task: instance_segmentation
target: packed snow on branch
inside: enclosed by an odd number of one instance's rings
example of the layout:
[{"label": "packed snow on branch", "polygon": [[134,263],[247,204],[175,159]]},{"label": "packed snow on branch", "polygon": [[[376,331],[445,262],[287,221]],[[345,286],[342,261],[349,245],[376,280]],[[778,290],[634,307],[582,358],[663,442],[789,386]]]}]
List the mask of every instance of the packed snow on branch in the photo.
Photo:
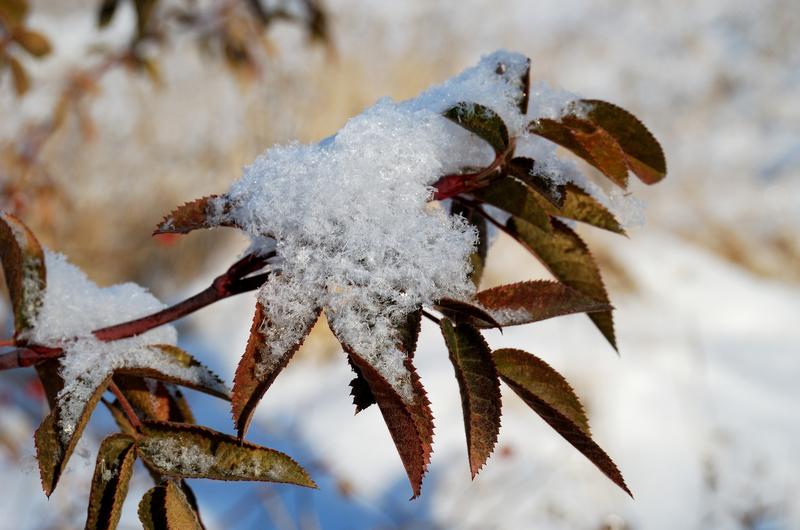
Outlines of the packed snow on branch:
[{"label": "packed snow on branch", "polygon": [[98,287],[79,269],[68,262],[62,254],[45,251],[47,283],[43,302],[30,338],[33,343],[63,348],[65,353],[61,358],[61,372],[65,385],[58,395],[60,410],[59,418],[62,435],[67,439],[74,430],[85,405],[99,385],[115,370],[122,368],[152,368],[166,375],[202,384],[219,385],[208,379],[207,372],[198,367],[186,367],[147,346],[161,344],[176,345],[177,333],[173,326],[163,326],[134,337],[111,342],[101,342],[92,335],[93,330],[134,319],[164,309],[164,305],[143,287],[133,283],[120,284],[105,288]]},{"label": "packed snow on branch", "polygon": [[476,233],[462,218],[448,215],[441,205],[432,203],[432,185],[443,175],[490,164],[494,157],[487,143],[443,117],[442,113],[459,102],[479,103],[493,110],[505,121],[512,136],[525,136],[525,147],[557,182],[580,179],[577,169],[556,158],[556,145],[524,134],[525,125],[539,117],[557,117],[576,95],[537,84],[532,88],[528,116],[519,113],[520,80],[529,62],[523,55],[500,51],[484,57],[476,66],[410,100],[399,103],[386,98],[347,122],[337,134],[313,145],[290,144],[269,149],[244,171],[243,177],[232,186],[224,200],[233,207],[223,215],[249,233],[256,249],[266,241],[277,241],[279,275],[274,275],[258,294],[268,316],[264,331],[274,356],[265,360],[264,370],[270,369],[303,335],[317,308],[323,308],[336,335],[367,360],[406,397],[410,395],[410,379],[397,346],[396,328],[407,314],[442,297],[466,298],[474,291],[468,279],[468,258],[475,245]]}]

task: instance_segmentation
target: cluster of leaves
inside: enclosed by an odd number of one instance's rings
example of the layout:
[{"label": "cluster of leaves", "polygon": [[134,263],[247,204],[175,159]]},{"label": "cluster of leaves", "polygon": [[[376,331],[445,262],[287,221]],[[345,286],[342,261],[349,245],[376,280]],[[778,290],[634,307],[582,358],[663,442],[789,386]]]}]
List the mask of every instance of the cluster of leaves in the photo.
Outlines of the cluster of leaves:
[{"label": "cluster of leaves", "polygon": [[[59,373],[59,361],[56,357],[40,361],[35,366],[51,408],[34,435],[42,486],[48,496],[53,493],[96,405],[102,401],[114,418],[121,432],[104,438],[99,448],[89,501],[86,529],[116,528],[136,458],[141,460],[157,485],[142,498],[139,509],[140,517],[146,529],[180,529],[203,528],[194,496],[184,478],[205,478],[221,480],[247,480],[289,483],[315,488],[314,483],[300,466],[286,455],[195,424],[194,416],[178,386],[185,386],[226,400],[230,399],[223,382],[186,352],[174,346],[153,344],[149,348],[163,356],[163,362],[199,368],[205,372],[200,384],[163,373],[153,367],[117,370],[95,388],[91,398],[81,412],[75,430],[65,431],[59,420],[63,406],[58,397],[64,383]],[[8,214],[0,214],[0,255],[15,319],[15,336],[16,354],[21,360],[44,348],[29,342],[30,331],[42,306],[47,277],[42,248],[32,233],[16,218]],[[114,396],[111,401],[103,397],[108,390]]]},{"label": "cluster of leaves", "polygon": [[[461,215],[476,228],[480,240],[471,259],[476,294],[469,300],[443,299],[409,314],[397,328],[398,348],[405,353],[405,365],[411,375],[411,396],[402,395],[361,352],[342,342],[355,376],[350,385],[356,412],[378,405],[417,497],[432,453],[433,420],[427,395],[412,363],[423,315],[439,324],[461,394],[469,467],[474,478],[496,447],[501,415],[500,381],[512,389],[526,404],[624,491],[631,493],[615,464],[592,438],[587,416],[576,394],[564,378],[536,355],[516,349],[491,350],[481,333],[483,329],[520,325],[568,314],[585,313],[616,349],[611,305],[599,271],[586,245],[563,218],[622,234],[624,229],[609,211],[578,185],[557,183],[539,169],[535,160],[515,155],[516,138],[510,136],[506,124],[492,109],[464,101],[444,112],[444,116],[488,142],[496,157],[488,167],[442,176],[435,184],[434,200],[451,199],[452,215]],[[200,367],[206,375],[201,384],[165,374],[155,368],[119,369],[96,387],[73,432],[62,431],[59,393],[65,385],[59,373],[59,348],[30,343],[31,329],[41,308],[47,277],[42,249],[33,234],[15,216],[0,214],[0,255],[15,317],[14,350],[0,356],[0,368],[34,365],[52,408],[34,436],[44,493],[52,494],[96,404],[103,401],[122,431],[105,439],[100,446],[88,508],[87,528],[113,528],[117,523],[136,457],[142,461],[156,483],[139,504],[139,515],[146,528],[202,528],[196,502],[184,479],[259,480],[315,487],[306,472],[285,454],[243,441],[257,404],[302,343],[302,339],[278,352],[268,339],[272,324],[261,304],[257,303],[250,337],[238,367],[230,397],[219,379],[187,353],[173,346],[154,344],[148,347],[175,365]],[[558,119],[543,119],[529,123],[525,133],[538,135],[569,149],[624,189],[629,171],[650,184],[666,176],[665,160],[657,141],[635,117],[618,107],[601,101],[583,100],[569,105]],[[108,341],[128,338],[227,296],[259,288],[269,277],[268,256],[249,255],[235,264],[207,290],[171,308],[137,320],[93,331],[97,340]],[[488,249],[488,223],[494,224],[532,253],[550,270],[557,281],[537,280],[478,290]],[[206,197],[178,207],[157,228],[155,233],[183,233],[216,226],[236,226],[236,221],[225,214],[231,203],[224,197]],[[178,386],[185,386],[231,401],[237,438],[197,425]],[[529,72],[517,80],[519,114],[527,115]],[[505,211],[510,217],[503,224],[488,213],[485,204]],[[314,316],[306,324],[306,334],[324,308],[309,308]],[[497,75],[505,75],[504,65],[498,65]],[[265,365],[263,358],[279,359]]]},{"label": "cluster of leaves", "polygon": [[[484,169],[442,176],[436,184],[434,199],[452,199],[452,214],[464,216],[476,229],[481,238],[472,259],[472,280],[478,288],[487,252],[487,223],[493,223],[539,259],[558,281],[530,281],[478,291],[473,300],[440,300],[431,308],[443,315],[439,319],[421,308],[398,327],[399,347],[406,355],[405,365],[412,374],[413,399],[404,399],[361,353],[342,343],[356,377],[351,384],[356,413],[375,403],[379,406],[408,475],[415,496],[419,495],[432,450],[433,421],[426,393],[412,363],[422,314],[439,323],[461,391],[470,468],[474,478],[494,449],[500,425],[501,407],[499,380],[503,381],[552,427],[625,491],[630,493],[613,461],[592,439],[585,413],[579,400],[564,378],[538,357],[519,350],[491,350],[481,334],[481,329],[525,324],[572,313],[585,313],[616,350],[611,304],[599,270],[585,242],[562,219],[576,221],[621,234],[625,231],[615,216],[585,190],[574,184],[559,184],[538,168],[535,160],[515,155],[516,139],[510,136],[506,124],[491,108],[464,101],[447,110],[443,115],[486,141],[495,151],[495,161]],[[666,175],[666,164],[660,145],[636,117],[616,106],[599,100],[579,100],[564,108],[560,118],[531,121],[525,132],[553,141],[586,161],[619,186],[625,189],[629,171],[650,185]],[[236,373],[232,395],[233,416],[240,438],[244,435],[256,406],[303,341],[277,352],[267,339],[272,325],[261,305],[257,303],[250,338]],[[183,205],[166,217],[155,233],[187,233],[195,229],[237,225],[223,213],[232,206],[225,196],[210,196]],[[528,114],[529,68],[518,81],[518,109],[521,115]],[[505,224],[491,217],[483,205],[490,205],[510,214]],[[261,360],[278,358],[267,370]],[[505,65],[499,64],[496,75],[505,75]],[[306,334],[317,319],[306,321]],[[316,316],[326,308],[309,308]]]},{"label": "cluster of leaves", "polygon": [[9,69],[15,91],[18,96],[24,95],[30,89],[30,79],[27,72],[17,54],[23,52],[35,58],[41,58],[51,53],[51,46],[49,40],[42,34],[26,26],[29,7],[27,0],[0,0],[0,74]]}]

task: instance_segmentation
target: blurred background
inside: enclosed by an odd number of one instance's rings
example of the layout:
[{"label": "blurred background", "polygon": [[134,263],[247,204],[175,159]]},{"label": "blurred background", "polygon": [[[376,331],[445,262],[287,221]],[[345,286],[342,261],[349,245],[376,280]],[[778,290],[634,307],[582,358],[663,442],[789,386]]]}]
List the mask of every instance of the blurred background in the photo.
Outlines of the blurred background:
[{"label": "blurred background", "polygon": [[[289,453],[310,470],[322,487],[317,492],[279,486],[192,481],[208,528],[245,529],[551,528],[556,529],[800,529],[800,112],[800,5],[794,0],[635,1],[631,0],[450,1],[288,0],[162,0],[151,12],[122,0],[103,28],[98,28],[98,0],[32,1],[25,26],[49,38],[53,51],[39,58],[0,38],[6,68],[0,71],[0,207],[17,213],[49,248],[65,253],[102,286],[132,279],[170,303],[203,288],[244,250],[247,241],[231,231],[214,231],[182,237],[149,237],[159,219],[181,202],[224,190],[257,155],[276,142],[319,141],[383,95],[402,100],[453,75],[499,47],[524,53],[532,59],[532,77],[586,96],[618,103],[641,118],[661,142],[668,158],[668,179],[650,189],[636,182],[631,189],[645,204],[646,222],[624,238],[580,227],[602,266],[615,308],[621,356],[617,357],[585,316],[565,317],[488,335],[492,347],[521,347],[542,357],[570,380],[587,407],[596,439],[618,463],[637,499],[629,499],[505,388],[503,425],[495,454],[475,481],[470,481],[457,385],[442,340],[426,321],[416,360],[431,399],[437,426],[432,466],[420,499],[412,501],[402,466],[376,406],[354,417],[347,384],[352,376],[337,343],[320,324],[260,405],[250,439]],[[30,370],[0,373],[0,528],[82,528],[97,444],[114,427],[106,411],[99,408],[61,486],[48,501],[40,490],[31,435],[47,408]],[[179,323],[183,346],[230,381],[248,335],[255,298],[250,294],[221,302]],[[537,262],[499,235],[490,251],[484,286],[547,276]],[[227,404],[191,392],[198,422],[232,432]],[[134,478],[120,528],[139,528],[136,506],[150,479],[140,470]],[[0,314],[10,330],[8,306]]]}]

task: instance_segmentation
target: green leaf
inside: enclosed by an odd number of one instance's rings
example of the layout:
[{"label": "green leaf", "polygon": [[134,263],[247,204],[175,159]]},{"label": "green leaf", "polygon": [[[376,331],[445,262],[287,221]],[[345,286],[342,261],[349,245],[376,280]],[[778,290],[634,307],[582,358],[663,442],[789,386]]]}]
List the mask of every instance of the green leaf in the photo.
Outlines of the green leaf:
[{"label": "green leaf", "polygon": [[146,492],[139,504],[138,514],[145,530],[202,530],[203,527],[190,501],[181,488],[172,481],[168,481],[163,485],[156,486]]},{"label": "green leaf", "polygon": [[477,301],[503,326],[510,326],[526,324],[568,314],[603,311],[609,311],[613,308],[607,303],[597,301],[564,284],[552,281],[539,280],[503,285],[481,291],[476,294]]},{"label": "green leaf", "polygon": [[470,278],[476,288],[478,288],[484,271],[486,258],[488,253],[488,232],[486,219],[477,212],[474,208],[462,204],[454,200],[451,204],[450,210],[452,215],[461,215],[468,223],[474,227],[478,235],[478,239],[476,249],[470,256],[470,261],[471,267]]},{"label": "green leaf", "polygon": [[480,104],[460,102],[444,112],[444,116],[488,142],[498,156],[505,152],[509,146],[509,136],[507,128],[502,119],[492,110]]},{"label": "green leaf", "polygon": [[114,434],[104,439],[99,449],[91,487],[86,526],[86,530],[112,530],[116,528],[119,521],[123,504],[126,497],[135,459],[134,438],[125,434]]},{"label": "green leaf", "polygon": [[494,181],[487,187],[475,191],[475,196],[480,200],[507,212],[534,225],[545,232],[550,230],[549,217],[539,202],[538,194],[517,179],[504,175]]},{"label": "green leaf", "polygon": [[610,479],[627,493],[632,495],[618,469],[609,456],[592,440],[587,418],[578,397],[563,377],[538,357],[523,351],[514,349],[500,349],[492,353],[500,377],[540,416],[555,430],[602,471]]},{"label": "green leaf", "polygon": [[624,228],[610,211],[584,190],[573,184],[566,185],[564,205],[559,209],[554,207],[546,201],[539,201],[545,211],[552,216],[575,220],[622,235],[626,235]]},{"label": "green leaf", "polygon": [[9,214],[0,212],[0,257],[15,317],[15,336],[19,337],[31,328],[42,305],[46,283],[46,271],[43,250],[34,235],[20,220]]},{"label": "green leaf", "polygon": [[515,157],[507,163],[504,167],[505,172],[521,181],[536,192],[543,197],[555,207],[560,209],[564,205],[566,185],[562,184],[555,184],[551,178],[536,171],[535,166],[535,161],[529,158],[519,157]]},{"label": "green leaf", "polygon": [[410,358],[406,358],[405,365],[409,375],[412,395],[408,398],[404,398],[393,385],[388,382],[365,358],[361,356],[345,343],[342,343],[351,363],[356,367],[367,384],[380,409],[407,473],[415,497],[420,496],[423,477],[429,464],[432,449],[433,427],[433,419],[428,398]]},{"label": "green leaf", "polygon": [[[511,217],[506,226],[508,233],[536,256],[558,280],[581,293],[601,303],[608,304],[609,300],[600,272],[588,248],[576,233],[560,221],[553,219],[551,232],[545,232],[522,220]],[[617,349],[613,323],[612,310],[589,313],[588,315],[613,347]]]},{"label": "green leaf", "polygon": [[304,321],[304,331],[299,340],[282,351],[274,351],[271,343],[268,339],[268,331],[273,325],[267,317],[263,307],[259,302],[256,307],[254,318],[245,352],[239,363],[235,374],[232,395],[232,411],[235,424],[240,438],[244,436],[256,407],[260,400],[282,370],[289,362],[294,354],[300,347],[319,316],[321,310],[312,308]]},{"label": "green leaf", "polygon": [[136,441],[141,458],[163,475],[187,478],[204,478],[228,481],[255,481],[287,483],[308,487],[316,487],[303,468],[288,456],[280,452],[241,440],[204,427],[189,424],[153,421],[143,421],[142,438]]},{"label": "green leaf", "polygon": [[45,418],[35,433],[34,437],[36,450],[36,455],[39,466],[41,481],[45,494],[49,497],[54,490],[70,458],[97,403],[111,380],[110,376],[96,388],[85,404],[74,427],[71,432],[64,432],[61,420],[62,410],[59,405],[51,411]]},{"label": "green leaf", "polygon": [[30,54],[38,58],[48,55],[52,50],[50,42],[45,36],[38,32],[22,28],[18,28],[13,34],[13,39]]},{"label": "green leaf", "polygon": [[498,375],[488,346],[478,330],[468,324],[454,324],[446,318],[440,321],[440,326],[459,385],[461,396],[471,474],[474,479],[491,454],[495,446],[500,427],[501,409],[501,399]]},{"label": "green leaf", "polygon": [[228,216],[232,206],[226,196],[211,195],[184,204],[175,209],[161,221],[153,233],[154,235],[171,233],[180,234],[185,234],[198,229],[207,229],[221,226],[228,227],[237,226]]},{"label": "green leaf", "polygon": [[230,396],[226,385],[219,377],[184,350],[175,346],[164,344],[147,345],[148,350],[164,357],[161,362],[164,366],[173,365],[181,371],[191,369],[197,378],[191,379],[178,374],[181,372],[171,373],[160,366],[140,367],[125,367],[118,369],[115,373],[149,378],[171,383],[194,389],[225,400],[230,400]]}]

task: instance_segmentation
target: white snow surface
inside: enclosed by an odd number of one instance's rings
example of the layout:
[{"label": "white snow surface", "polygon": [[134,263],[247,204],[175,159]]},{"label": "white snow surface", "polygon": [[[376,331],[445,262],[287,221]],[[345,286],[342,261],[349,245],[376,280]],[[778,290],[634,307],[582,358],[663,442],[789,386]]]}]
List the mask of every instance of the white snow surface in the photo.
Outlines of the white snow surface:
[{"label": "white snow surface", "polygon": [[[410,397],[410,376],[403,363],[405,355],[397,349],[396,325],[411,312],[440,298],[465,298],[474,290],[468,279],[468,258],[475,245],[476,233],[462,218],[449,216],[439,205],[431,204],[432,186],[440,176],[485,158],[487,144],[441,116],[443,111],[461,101],[479,103],[496,111],[515,133],[529,120],[517,110],[518,81],[528,62],[524,56],[500,51],[484,57],[475,67],[411,100],[399,103],[386,98],[350,120],[335,136],[315,145],[292,144],[271,148],[249,166],[227,194],[235,206],[230,214],[253,238],[256,245],[267,235],[276,239],[281,274],[273,277],[258,294],[271,326],[265,329],[273,353],[262,368],[268,369],[302,338],[317,308],[324,308],[335,333],[369,362],[406,397]],[[556,103],[542,104],[548,113]],[[502,76],[496,72],[502,63]],[[565,99],[557,94],[559,104]]]},{"label": "white snow surface", "polygon": [[92,335],[93,330],[134,319],[164,309],[164,305],[144,288],[133,283],[128,283],[101,288],[92,282],[80,269],[69,263],[63,255],[46,250],[47,287],[45,291],[43,305],[37,317],[31,337],[33,343],[63,348],[65,353],[61,359],[61,372],[65,385],[58,397],[60,406],[59,419],[62,435],[66,441],[73,433],[84,407],[98,386],[118,368],[151,368],[171,376],[201,384],[220,386],[218,382],[210,379],[206,371],[200,367],[186,367],[148,346],[158,344],[176,345],[178,333],[172,325],[165,325],[134,337],[110,342],[101,342]]}]

